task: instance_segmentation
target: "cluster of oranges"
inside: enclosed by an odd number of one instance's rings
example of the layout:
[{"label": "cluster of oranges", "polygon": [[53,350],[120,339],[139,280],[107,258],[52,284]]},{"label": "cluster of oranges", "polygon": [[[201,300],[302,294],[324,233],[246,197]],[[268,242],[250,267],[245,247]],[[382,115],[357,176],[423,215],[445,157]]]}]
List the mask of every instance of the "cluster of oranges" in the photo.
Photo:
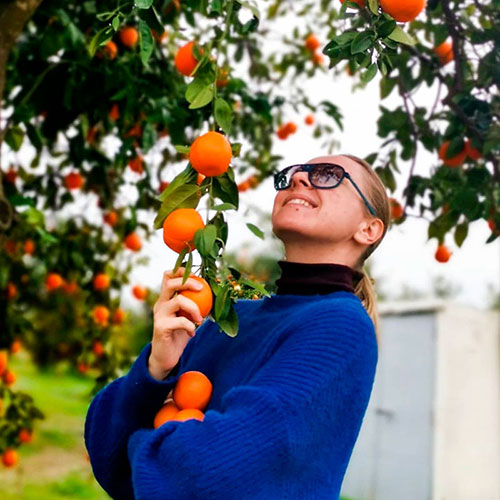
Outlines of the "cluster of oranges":
[{"label": "cluster of oranges", "polygon": [[[125,26],[118,32],[118,36],[120,44],[125,48],[131,49],[135,47],[139,40],[139,34],[136,28],[131,26]],[[112,60],[117,56],[118,52],[118,46],[114,41],[110,40],[104,46],[101,52],[97,52],[97,56],[102,58],[104,56]]]},{"label": "cluster of oranges", "polygon": [[278,137],[282,140],[288,139],[289,135],[296,133],[297,129],[298,128],[296,123],[292,121],[287,122],[287,123],[280,125],[276,133]]},{"label": "cluster of oranges", "polygon": [[318,50],[321,45],[320,41],[318,39],[315,34],[311,33],[306,37],[304,45],[308,52],[310,52],[313,63],[318,65],[323,63],[324,57]]},{"label": "cluster of oranges", "polygon": [[199,371],[187,371],[179,377],[172,392],[172,397],[167,399],[163,406],[157,413],[154,419],[153,425],[155,429],[159,427],[168,421],[185,421],[191,419],[204,420],[204,412],[210,401],[213,390],[213,385],[206,375]]},{"label": "cluster of oranges", "polygon": [[471,160],[475,161],[479,160],[482,156],[481,152],[473,146],[471,141],[469,138],[464,144],[463,150],[456,155],[452,157],[448,158],[446,157],[448,149],[450,145],[450,141],[445,141],[439,149],[439,158],[442,160],[443,164],[449,167],[458,167],[463,164],[468,156]]}]

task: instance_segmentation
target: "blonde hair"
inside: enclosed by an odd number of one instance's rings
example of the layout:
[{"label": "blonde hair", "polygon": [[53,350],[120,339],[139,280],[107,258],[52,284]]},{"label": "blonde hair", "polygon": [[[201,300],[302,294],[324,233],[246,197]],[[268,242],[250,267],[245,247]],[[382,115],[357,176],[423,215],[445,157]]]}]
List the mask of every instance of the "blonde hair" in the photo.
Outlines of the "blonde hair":
[{"label": "blonde hair", "polygon": [[363,166],[368,175],[365,176],[367,187],[365,195],[375,211],[375,217],[380,218],[384,225],[383,235],[374,243],[368,247],[360,256],[354,268],[363,274],[363,276],[358,283],[354,283],[355,293],[361,301],[372,320],[374,324],[377,341],[379,345],[379,317],[377,309],[376,294],[374,286],[375,280],[369,276],[363,267],[365,262],[380,244],[385,236],[390,220],[390,206],[386,188],[379,177],[370,164],[366,161],[353,155],[345,154],[340,155],[349,158]]}]

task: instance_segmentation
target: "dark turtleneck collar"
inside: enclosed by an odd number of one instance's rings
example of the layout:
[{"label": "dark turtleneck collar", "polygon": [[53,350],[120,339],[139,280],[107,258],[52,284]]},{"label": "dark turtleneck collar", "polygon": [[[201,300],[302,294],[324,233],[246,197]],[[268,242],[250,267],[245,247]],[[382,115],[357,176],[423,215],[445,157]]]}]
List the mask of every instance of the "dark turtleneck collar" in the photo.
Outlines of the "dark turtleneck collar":
[{"label": "dark turtleneck collar", "polygon": [[281,260],[277,262],[282,270],[281,277],[276,280],[276,284],[277,288],[276,295],[291,294],[306,295],[323,294],[327,294],[339,291],[346,291],[354,293],[354,288],[364,274],[346,265],[331,263],[310,263],[292,262]]}]

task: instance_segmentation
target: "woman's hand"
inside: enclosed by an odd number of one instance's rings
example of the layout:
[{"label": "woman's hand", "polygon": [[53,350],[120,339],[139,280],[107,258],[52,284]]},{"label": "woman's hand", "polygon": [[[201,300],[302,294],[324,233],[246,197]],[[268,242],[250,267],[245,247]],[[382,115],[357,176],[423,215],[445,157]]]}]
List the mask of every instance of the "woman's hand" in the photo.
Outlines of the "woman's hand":
[{"label": "woman's hand", "polygon": [[154,329],[152,343],[152,348],[148,363],[148,368],[152,377],[162,381],[178,362],[190,338],[194,336],[196,325],[184,316],[177,317],[176,312],[180,310],[190,313],[191,317],[200,322],[203,318],[196,303],[190,299],[180,294],[175,294],[179,290],[200,290],[203,286],[193,278],[188,278],[185,284],[181,284],[185,268],[180,267],[175,274],[171,271],[166,271],[163,276],[161,292],[153,308],[154,320]]}]

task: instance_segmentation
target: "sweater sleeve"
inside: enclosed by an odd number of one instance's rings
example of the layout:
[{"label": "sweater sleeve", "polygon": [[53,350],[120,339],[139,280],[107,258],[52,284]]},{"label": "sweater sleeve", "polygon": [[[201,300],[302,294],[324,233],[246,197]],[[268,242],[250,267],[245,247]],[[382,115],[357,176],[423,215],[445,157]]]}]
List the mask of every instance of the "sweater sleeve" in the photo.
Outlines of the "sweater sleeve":
[{"label": "sweater sleeve", "polygon": [[85,421],[84,438],[94,475],[101,486],[113,499],[134,499],[131,477],[131,472],[126,450],[128,439],[138,429],[151,426],[156,413],[177,381],[180,361],[165,380],[159,381],[150,376],[148,369],[148,361],[151,350],[151,343],[147,343],[133,364],[128,374],[113,381],[98,392],[90,404]]},{"label": "sweater sleeve", "polygon": [[[346,398],[352,399],[352,392],[343,397],[339,391],[346,368],[366,352],[360,345],[367,337],[361,330],[368,326],[343,312],[334,315],[330,312],[324,315],[319,314],[288,336],[264,365],[246,384],[231,388],[224,396],[219,410],[208,410],[203,421],[191,420],[183,422],[169,421],[156,430],[140,429],[132,435],[128,444],[128,455],[132,470],[132,482],[136,499],[208,499],[274,499],[285,497],[284,492],[290,491],[289,482],[300,476],[301,469],[316,451],[312,446],[322,446],[322,436],[331,433],[332,412],[339,411]],[[330,400],[330,392],[324,390],[333,386],[341,401]],[[312,426],[311,410],[320,413]],[[362,415],[348,415],[349,420],[360,420]],[[328,421],[322,414],[330,411]],[[310,405],[313,400],[318,406],[312,409]],[[342,332],[342,342],[339,336],[336,331]],[[365,358],[361,364],[367,365]]]}]

